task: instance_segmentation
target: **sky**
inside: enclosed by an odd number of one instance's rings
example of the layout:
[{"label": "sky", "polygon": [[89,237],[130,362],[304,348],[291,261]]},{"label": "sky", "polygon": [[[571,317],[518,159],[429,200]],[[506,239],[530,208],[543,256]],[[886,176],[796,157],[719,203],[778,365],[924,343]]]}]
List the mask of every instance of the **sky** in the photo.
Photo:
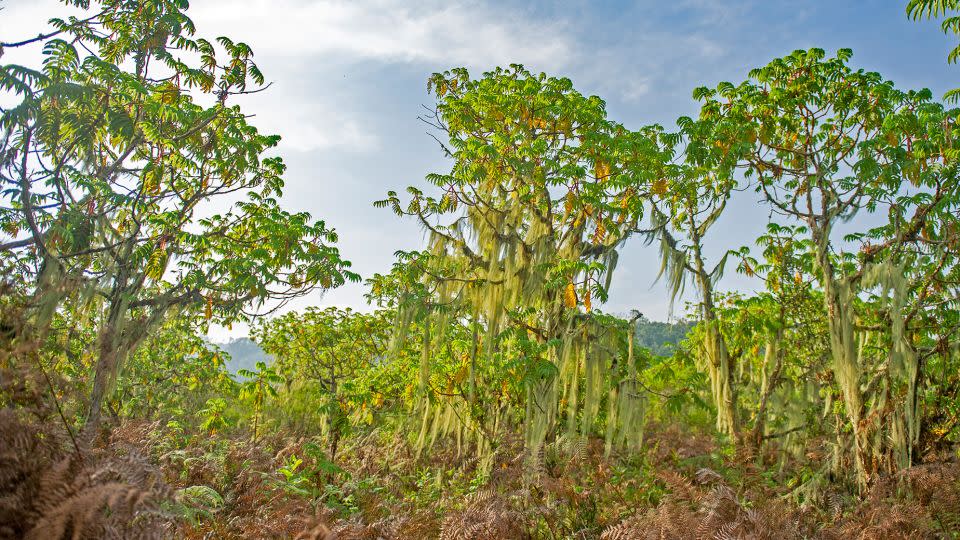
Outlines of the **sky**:
[{"label": "sky", "polygon": [[[579,92],[604,98],[610,118],[632,129],[655,122],[671,128],[679,116],[696,114],[697,106],[690,94],[695,87],[745,79],[748,71],[799,48],[854,49],[853,65],[883,74],[903,89],[928,87],[938,96],[957,85],[957,68],[945,62],[955,38],[941,34],[937,22],[907,20],[904,0],[641,0],[634,2],[417,0],[193,0],[188,11],[202,37],[225,35],[252,46],[256,61],[272,85],[267,92],[245,97],[241,104],[261,130],[283,136],[279,151],[288,165],[283,203],[291,211],[306,211],[338,230],[341,253],[364,278],[390,270],[394,251],[422,248],[426,237],[418,226],[370,203],[409,185],[425,186],[424,175],[450,169],[418,113],[433,103],[425,88],[430,73],[463,66],[476,76],[496,66],[519,62],[532,71],[570,78]],[[657,248],[634,239],[624,246],[604,311],[621,312],[636,309],[655,321],[683,314],[682,300],[672,310],[665,284],[655,282],[659,267]],[[748,245],[762,232],[768,217],[754,193],[737,195],[707,240],[714,261],[730,248]],[[31,37],[44,29],[46,20],[64,12],[54,0],[0,0],[0,41]],[[287,309],[335,305],[366,309],[364,285],[351,285],[296,300]],[[746,291],[758,285],[729,270],[720,287]],[[245,334],[245,327],[211,329],[211,337],[217,341]]]}]

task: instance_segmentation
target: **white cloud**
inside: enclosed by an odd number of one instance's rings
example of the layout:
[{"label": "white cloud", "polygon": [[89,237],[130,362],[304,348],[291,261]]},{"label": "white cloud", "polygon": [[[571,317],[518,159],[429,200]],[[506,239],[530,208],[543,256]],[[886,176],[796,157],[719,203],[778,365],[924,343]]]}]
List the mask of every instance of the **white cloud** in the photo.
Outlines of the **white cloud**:
[{"label": "white cloud", "polygon": [[649,80],[643,76],[638,78],[626,79],[620,86],[619,91],[624,100],[629,101],[636,101],[645,97],[650,92],[651,86]]},{"label": "white cloud", "polygon": [[239,8],[231,0],[206,0],[194,3],[190,12],[198,27],[207,32],[222,32],[243,39],[263,55],[330,55],[347,60],[373,60],[389,62],[423,62],[455,65],[472,64],[484,67],[512,62],[520,62],[547,67],[570,57],[574,48],[564,37],[560,23],[528,20],[520,13],[470,2],[417,3],[400,0],[360,0],[351,2],[335,0],[254,0]]},{"label": "white cloud", "polygon": [[485,69],[514,62],[524,63],[537,70],[553,70],[572,61],[577,48],[561,21],[532,20],[516,10],[495,8],[466,0],[447,2],[408,2],[401,0],[247,0],[240,7],[233,0],[195,0],[188,12],[203,36],[225,35],[250,44],[269,79],[278,82],[270,91],[245,101],[248,110],[257,113],[256,124],[264,131],[283,135],[283,147],[297,151],[341,151],[368,152],[380,149],[379,120],[366,114],[362,99],[349,91],[351,83],[342,80],[336,67],[370,61],[385,64],[427,64],[423,72],[457,66]]},{"label": "white cloud", "polygon": [[316,122],[297,124],[296,127],[285,126],[281,147],[303,152],[314,150],[335,150],[370,151],[378,148],[379,140],[373,133],[366,130],[353,121],[346,120],[337,125],[326,123],[321,124]]},{"label": "white cloud", "polygon": [[[424,74],[434,69],[463,65],[483,69],[514,62],[526,63],[535,69],[554,69],[571,61],[576,48],[561,22],[534,20],[513,9],[499,9],[469,0],[446,2],[407,2],[403,0],[360,0],[351,2],[338,0],[194,0],[188,13],[203,37],[222,35],[250,44],[269,78],[278,82],[268,93],[244,99],[244,107],[257,115],[255,123],[263,131],[283,135],[282,147],[296,151],[344,151],[367,152],[380,148],[376,121],[363,114],[363,107],[350,92],[332,92],[330,76],[333,65],[372,61],[386,64],[407,63],[431,64]],[[35,33],[44,29],[47,18],[64,15],[64,8],[52,0],[3,2],[2,31],[4,39],[29,37],[10,30],[26,28]],[[36,50],[30,51],[32,57],[17,58],[18,51],[10,50],[5,61],[35,61]]]},{"label": "white cloud", "polygon": [[261,99],[244,103],[245,110],[257,113],[254,123],[262,133],[281,134],[280,148],[301,152],[318,151],[336,151],[369,152],[379,148],[380,140],[373,126],[364,125],[369,121],[355,111],[349,110],[351,103],[339,103],[336,98],[325,96],[310,96],[309,101],[303,97],[276,92],[272,89]]}]

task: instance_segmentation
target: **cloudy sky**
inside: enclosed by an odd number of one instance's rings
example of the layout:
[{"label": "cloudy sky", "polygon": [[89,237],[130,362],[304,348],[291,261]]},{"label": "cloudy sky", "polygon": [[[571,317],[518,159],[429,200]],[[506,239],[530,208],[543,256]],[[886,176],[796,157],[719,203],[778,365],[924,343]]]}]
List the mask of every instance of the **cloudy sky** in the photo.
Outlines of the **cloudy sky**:
[{"label": "cloudy sky", "polygon": [[[389,190],[422,183],[425,174],[448,167],[417,115],[431,101],[424,87],[430,73],[463,65],[478,74],[497,65],[522,62],[529,70],[570,77],[580,92],[604,97],[611,118],[634,128],[653,122],[672,127],[676,117],[696,112],[690,91],[696,86],[743,80],[748,70],[800,47],[853,48],[855,65],[881,73],[902,88],[930,87],[937,96],[958,84],[956,67],[945,64],[952,39],[940,33],[937,23],[908,21],[904,11],[905,0],[640,0],[636,2],[503,2],[408,0],[193,0],[189,12],[202,36],[226,35],[249,44],[272,86],[266,93],[247,97],[243,104],[261,129],[282,135],[281,153],[289,165],[284,202],[292,210],[306,210],[339,230],[341,251],[363,277],[389,270],[394,250],[419,248],[425,238],[416,225],[370,205]],[[656,249],[636,241],[626,246],[614,279],[607,311],[638,309],[654,320],[669,316],[669,301],[663,285],[654,283],[659,264]],[[768,218],[751,193],[739,197],[711,234],[714,258],[730,247],[751,244]],[[0,0],[0,38],[5,41],[34,35],[62,9],[53,0]],[[362,286],[354,285],[298,301],[292,307],[334,304],[365,308]],[[730,271],[724,287],[745,289],[752,283]],[[214,332],[215,339],[244,333],[242,329]]]}]

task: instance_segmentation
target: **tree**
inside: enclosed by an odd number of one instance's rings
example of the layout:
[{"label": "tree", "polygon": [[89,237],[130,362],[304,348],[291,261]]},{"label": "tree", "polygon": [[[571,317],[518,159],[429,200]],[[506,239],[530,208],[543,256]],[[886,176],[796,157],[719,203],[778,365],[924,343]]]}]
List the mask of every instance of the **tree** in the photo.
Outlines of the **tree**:
[{"label": "tree", "polygon": [[724,273],[727,256],[722,257],[711,269],[704,254],[705,238],[709,230],[721,216],[737,182],[733,174],[740,148],[729,142],[738,140],[735,133],[730,133],[729,124],[712,122],[706,114],[699,122],[685,117],[678,120],[683,138],[673,143],[683,142],[682,160],[666,169],[667,176],[655,182],[652,214],[653,230],[650,239],[658,237],[662,259],[660,277],[666,275],[672,301],[683,289],[687,276],[692,276],[700,297],[700,326],[705,338],[703,343],[707,368],[711,381],[713,401],[717,411],[717,430],[736,439],[739,431],[737,396],[733,380],[736,358],[732,357],[720,328],[715,300],[715,285]]},{"label": "tree", "polygon": [[[852,53],[844,49],[828,60],[821,49],[795,52],[751,73],[751,78],[738,86],[723,82],[714,89],[698,89],[695,94],[704,101],[701,114],[739,128],[731,145],[750,147],[742,162],[774,214],[803,224],[809,240],[816,279],[822,288],[834,373],[842,393],[844,409],[853,433],[853,455],[861,486],[869,482],[879,466],[902,467],[910,464],[919,432],[916,395],[921,377],[916,350],[911,342],[909,323],[925,306],[927,285],[942,278],[943,269],[932,261],[954,259],[949,232],[955,227],[958,203],[956,113],[933,101],[929,91],[900,91],[876,73],[852,70],[847,64]],[[884,334],[886,354],[875,356],[862,348],[863,329],[858,316],[859,300],[869,293],[886,318],[875,330]],[[836,239],[837,227],[862,215],[882,211],[890,218],[886,225]],[[881,415],[888,407],[896,411],[894,415]],[[896,455],[893,464],[883,456]]]},{"label": "tree", "polygon": [[637,345],[650,351],[653,356],[669,357],[676,351],[678,346],[688,333],[694,324],[690,321],[681,319],[670,322],[651,321],[642,315],[636,322],[635,339]]},{"label": "tree", "polygon": [[[809,392],[810,386],[828,378],[822,374],[830,352],[822,337],[827,334],[822,297],[814,287],[813,264],[810,242],[804,238],[806,231],[803,226],[784,226],[769,222],[766,233],[755,242],[763,249],[761,262],[750,256],[746,248],[740,251],[741,262],[739,272],[762,279],[766,290],[754,296],[742,299],[729,309],[732,313],[725,318],[724,330],[728,335],[728,342],[741,351],[745,362],[755,361],[749,374],[756,391],[743,394],[757,396],[754,406],[753,425],[747,438],[754,447],[760,447],[764,440],[802,430],[817,431],[810,417],[811,405],[821,405],[819,399],[810,399],[811,394],[818,397],[821,392]],[[793,423],[778,426],[780,433],[768,433],[768,427],[775,421]],[[832,387],[826,390],[832,399]],[[777,398],[778,390],[783,397]]]},{"label": "tree", "polygon": [[[906,10],[908,17],[914,20],[945,17],[941,22],[941,28],[944,33],[951,33],[960,38],[960,15],[957,14],[960,9],[960,3],[956,0],[910,0],[907,5]],[[960,97],[960,89],[952,89],[943,96],[945,100],[955,104]],[[960,57],[960,43],[948,53],[948,63],[956,63]]]},{"label": "tree", "polygon": [[[427,175],[433,194],[411,186],[407,203],[393,192],[377,205],[390,207],[397,215],[414,217],[430,234],[429,247],[424,251],[399,254],[411,282],[421,282],[421,301],[400,303],[418,310],[431,305],[433,335],[425,335],[424,362],[430,361],[429,344],[443,341],[446,322],[463,316],[482,328],[483,342],[470,356],[491,358],[500,351],[525,361],[527,442],[535,450],[553,426],[559,402],[565,402],[570,431],[589,433],[597,416],[605,382],[601,374],[620,351],[610,346],[617,327],[601,326],[593,312],[593,303],[605,301],[619,246],[636,231],[643,209],[643,199],[653,181],[662,177],[663,154],[657,142],[663,131],[657,125],[634,133],[607,119],[603,100],[578,94],[569,80],[532,74],[516,64],[473,79],[464,68],[434,75],[427,84],[439,100],[435,112],[425,119],[447,139],[440,146],[453,163],[449,173]],[[580,430],[577,426],[581,375],[588,380]],[[471,361],[469,379],[474,381],[475,361]]]},{"label": "tree", "polygon": [[317,385],[325,398],[325,411],[329,444],[329,461],[335,461],[339,442],[348,423],[345,415],[344,402],[367,390],[356,383],[361,372],[372,369],[374,365],[385,360],[389,319],[384,312],[365,314],[346,309],[332,307],[327,309],[309,308],[303,313],[292,312],[265,322],[255,329],[255,339],[274,360],[274,367],[285,380],[288,389],[297,381],[307,381]]},{"label": "tree", "polygon": [[53,20],[54,34],[5,47],[43,43],[44,62],[40,70],[10,64],[0,70],[0,86],[22,98],[20,103],[0,116],[0,177],[10,206],[0,218],[15,238],[0,247],[1,252],[33,261],[40,322],[69,294],[81,291],[80,299],[100,317],[97,358],[87,428],[98,425],[102,403],[124,359],[172,312],[204,308],[207,318],[226,324],[246,317],[268,302],[272,307],[317,288],[330,288],[358,278],[332,245],[337,235],[322,222],[312,222],[309,214],[284,212],[279,206],[284,168],[281,158],[268,154],[280,138],[259,133],[233,101],[237,96],[262,89],[264,81],[248,46],[220,36],[214,43],[194,36],[194,26],[185,13],[185,3],[172,0],[106,0],[95,5],[87,19]]},{"label": "tree", "polygon": [[273,367],[269,367],[263,362],[257,362],[254,370],[240,369],[238,375],[247,379],[240,386],[240,398],[251,398],[254,408],[253,413],[254,421],[252,438],[255,443],[257,439],[259,422],[264,405],[268,397],[277,397],[278,393],[274,385],[284,382],[283,378],[277,374]]}]

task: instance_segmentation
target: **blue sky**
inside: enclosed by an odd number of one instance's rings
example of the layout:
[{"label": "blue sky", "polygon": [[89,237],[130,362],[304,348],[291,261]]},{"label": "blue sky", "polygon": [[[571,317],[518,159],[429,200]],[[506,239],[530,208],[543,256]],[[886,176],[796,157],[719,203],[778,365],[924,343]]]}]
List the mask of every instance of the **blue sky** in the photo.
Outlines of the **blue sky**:
[{"label": "blue sky", "polygon": [[[579,92],[604,97],[611,118],[635,128],[652,122],[672,126],[677,116],[694,114],[697,106],[690,96],[693,87],[745,79],[747,71],[798,48],[853,48],[855,65],[881,73],[902,88],[931,88],[937,96],[957,85],[957,67],[946,65],[946,55],[954,43],[935,22],[907,20],[904,0],[788,1],[784,0],[589,2],[518,2],[363,0],[193,0],[190,12],[201,35],[225,35],[253,46],[258,63],[274,87],[243,102],[261,128],[284,136],[280,151],[289,165],[284,203],[293,210],[306,210],[339,230],[341,250],[363,277],[389,270],[394,250],[420,248],[424,236],[413,222],[400,220],[388,211],[374,209],[370,203],[390,190],[423,183],[424,174],[448,167],[417,115],[431,101],[424,87],[429,73],[463,65],[478,74],[497,65],[520,62],[532,70],[571,78]],[[656,249],[635,241],[624,247],[606,311],[637,309],[654,319],[666,319],[670,307],[664,285],[654,283],[659,264]],[[714,258],[730,247],[751,244],[768,218],[752,193],[738,197],[711,233]],[[60,11],[53,0],[5,0],[0,15],[0,34],[4,39],[36,35],[39,23]],[[291,307],[338,304],[364,308],[363,286],[347,286],[320,296],[302,298]],[[753,285],[730,270],[722,286],[743,289]],[[215,339],[245,332],[243,328],[213,332]]]}]

